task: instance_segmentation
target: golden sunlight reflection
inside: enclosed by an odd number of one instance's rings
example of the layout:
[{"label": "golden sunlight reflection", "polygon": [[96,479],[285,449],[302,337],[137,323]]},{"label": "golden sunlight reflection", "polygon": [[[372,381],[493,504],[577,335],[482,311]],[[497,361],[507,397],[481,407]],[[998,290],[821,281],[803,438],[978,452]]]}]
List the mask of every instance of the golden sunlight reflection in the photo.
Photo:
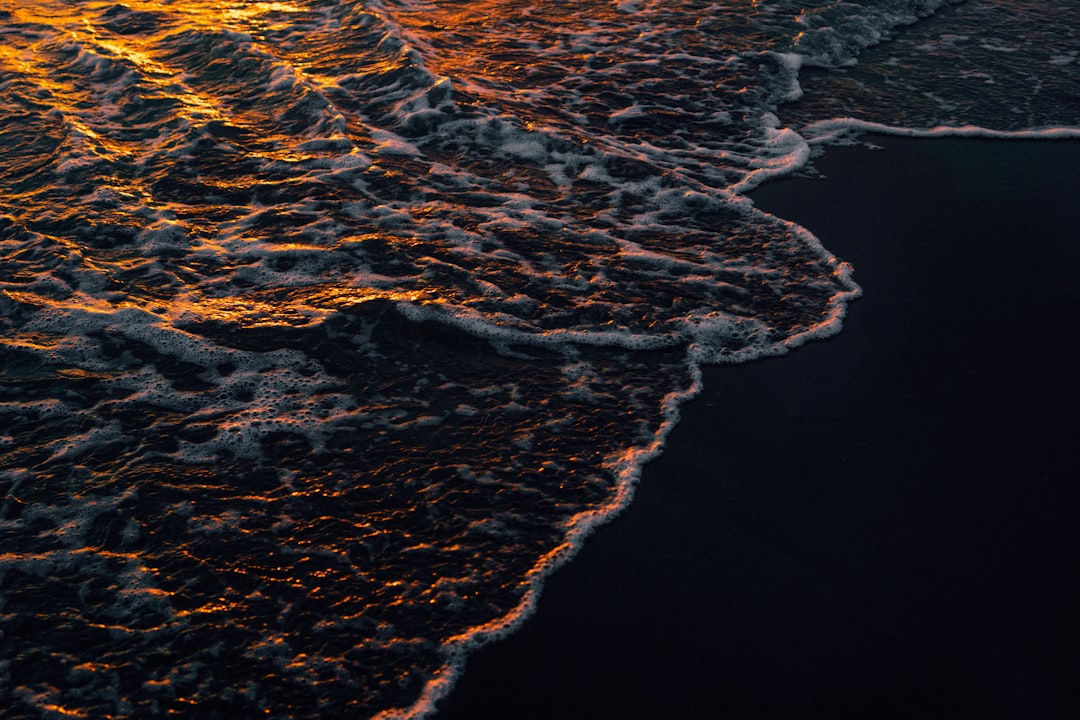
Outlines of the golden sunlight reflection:
[{"label": "golden sunlight reflection", "polygon": [[[273,13],[290,14],[306,12],[305,8],[295,3],[281,2],[246,2],[242,0],[185,0],[181,4],[128,0],[122,6],[134,11],[156,14],[167,14],[178,24],[216,28],[224,27],[236,31],[245,31],[252,28],[252,23],[259,23],[262,16]],[[66,0],[3,0],[0,4],[0,9],[10,13],[14,21],[24,23],[44,21],[54,24],[59,21],[90,24],[89,18],[116,4],[107,2],[72,3]]]},{"label": "golden sunlight reflection", "polygon": [[[91,67],[108,58],[126,63],[139,72],[142,83],[155,86],[166,96],[180,101],[186,109],[180,114],[195,125],[218,121],[259,130],[269,120],[250,109],[243,113],[225,104],[212,86],[202,90],[193,83],[196,68],[186,68],[162,55],[167,38],[187,32],[233,33],[237,42],[253,42],[253,52],[274,55],[271,47],[261,44],[263,34],[279,25],[286,28],[289,16],[310,11],[294,3],[268,2],[202,2],[194,0],[175,6],[152,2],[127,2],[125,8],[156,18],[152,31],[114,33],[98,23],[97,15],[111,4],[91,3],[83,6],[66,2],[42,0],[15,3],[3,0],[0,9],[10,14],[12,23],[62,25],[67,33],[67,46],[78,49],[80,61]],[[35,78],[36,84],[71,108],[97,101],[92,95],[99,90],[80,83],[73,85],[51,77],[32,55],[37,52],[51,52],[52,48],[32,45],[25,47],[0,47],[0,58],[5,64],[12,63]],[[303,57],[293,55],[293,72],[302,74]],[[108,114],[110,105],[102,102],[102,111]],[[333,82],[311,78],[311,82]],[[208,56],[198,62],[212,62]]]}]

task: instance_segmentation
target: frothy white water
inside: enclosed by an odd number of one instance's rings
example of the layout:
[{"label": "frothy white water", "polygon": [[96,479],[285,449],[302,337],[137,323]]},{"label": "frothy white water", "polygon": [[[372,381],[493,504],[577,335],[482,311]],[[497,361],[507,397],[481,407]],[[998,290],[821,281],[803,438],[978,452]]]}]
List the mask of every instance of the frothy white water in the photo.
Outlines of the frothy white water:
[{"label": "frothy white water", "polygon": [[865,133],[874,133],[906,137],[927,138],[961,137],[1012,140],[1022,139],[1033,140],[1071,140],[1080,139],[1080,127],[1054,127],[1034,129],[1010,130],[1001,130],[970,125],[957,127],[947,126],[939,126],[928,128],[901,127],[851,118],[834,118],[813,123],[805,127],[802,133],[810,144],[835,144],[850,139],[854,139]]}]

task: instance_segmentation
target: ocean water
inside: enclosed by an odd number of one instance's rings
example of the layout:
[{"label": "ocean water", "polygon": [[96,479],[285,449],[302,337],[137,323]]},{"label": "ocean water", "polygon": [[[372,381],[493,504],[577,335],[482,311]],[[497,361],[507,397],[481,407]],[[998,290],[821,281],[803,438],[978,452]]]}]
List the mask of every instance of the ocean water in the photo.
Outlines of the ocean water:
[{"label": "ocean water", "polygon": [[681,403],[700,389],[700,366],[774,355],[839,330],[845,305],[860,293],[852,268],[797,225],[757,210],[743,193],[777,175],[812,172],[813,155],[870,129],[901,133],[1080,138],[1080,5],[1022,0],[696,1],[254,2],[0,1],[0,703],[5,718],[423,717],[451,689],[470,649],[518,626],[535,602],[545,575],[571,557],[591,530],[629,502],[642,463],[660,452]]}]

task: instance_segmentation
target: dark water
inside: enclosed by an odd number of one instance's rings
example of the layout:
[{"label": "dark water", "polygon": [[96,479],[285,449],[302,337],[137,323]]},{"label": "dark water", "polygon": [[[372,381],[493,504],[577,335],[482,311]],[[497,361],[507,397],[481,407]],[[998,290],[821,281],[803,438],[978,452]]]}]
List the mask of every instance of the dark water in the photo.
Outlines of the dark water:
[{"label": "dark water", "polygon": [[407,717],[423,715],[448,690],[469,647],[514,626],[533,604],[542,577],[571,554],[591,528],[628,503],[641,463],[658,453],[682,400],[697,392],[700,365],[773,355],[838,330],[845,303],[858,293],[849,268],[800,227],[756,210],[741,194],[770,177],[804,168],[814,143],[846,137],[863,122],[920,130],[940,126],[1044,135],[1078,134],[1080,11],[1070,4],[898,2],[312,2],[0,3],[0,494],[0,701],[7,717]]}]

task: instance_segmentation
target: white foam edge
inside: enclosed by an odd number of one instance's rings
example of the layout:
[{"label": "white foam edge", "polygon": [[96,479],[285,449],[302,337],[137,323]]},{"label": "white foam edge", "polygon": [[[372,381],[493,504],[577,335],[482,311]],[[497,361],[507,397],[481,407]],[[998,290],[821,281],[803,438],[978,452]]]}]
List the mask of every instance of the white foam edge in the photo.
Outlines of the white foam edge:
[{"label": "white foam edge", "polygon": [[769,146],[780,148],[788,148],[788,152],[766,158],[739,181],[725,189],[734,195],[744,195],[769,180],[793,174],[807,165],[811,157],[811,146],[803,135],[788,127],[769,127],[776,118],[772,113],[766,113],[762,118],[762,124],[766,132],[766,140]]},{"label": "white foam edge", "polygon": [[828,336],[839,331],[847,302],[861,294],[861,289],[851,280],[852,270],[849,264],[831,258],[812,234],[792,224],[793,229],[808,240],[813,239],[812,247],[832,259],[833,274],[845,289],[831,297],[824,319],[803,331],[779,340],[752,343],[740,350],[720,352],[706,349],[717,336],[755,338],[757,334],[753,323],[742,318],[732,317],[716,312],[691,317],[677,324],[678,331],[652,335],[623,330],[580,330],[558,329],[537,332],[495,324],[475,311],[459,308],[448,310],[437,304],[398,303],[396,307],[404,317],[414,322],[432,321],[458,329],[470,335],[486,340],[500,350],[516,345],[558,349],[573,345],[620,348],[631,351],[661,350],[683,345],[687,347],[687,360],[694,364],[724,364],[780,355],[812,338]]},{"label": "white foam edge", "polygon": [[976,138],[1010,140],[1080,140],[1080,126],[1055,126],[1014,130],[997,130],[974,125],[952,126],[943,125],[927,128],[912,128],[849,118],[833,118],[812,123],[804,127],[801,133],[810,146],[841,142],[857,134],[870,133],[917,138]]}]

